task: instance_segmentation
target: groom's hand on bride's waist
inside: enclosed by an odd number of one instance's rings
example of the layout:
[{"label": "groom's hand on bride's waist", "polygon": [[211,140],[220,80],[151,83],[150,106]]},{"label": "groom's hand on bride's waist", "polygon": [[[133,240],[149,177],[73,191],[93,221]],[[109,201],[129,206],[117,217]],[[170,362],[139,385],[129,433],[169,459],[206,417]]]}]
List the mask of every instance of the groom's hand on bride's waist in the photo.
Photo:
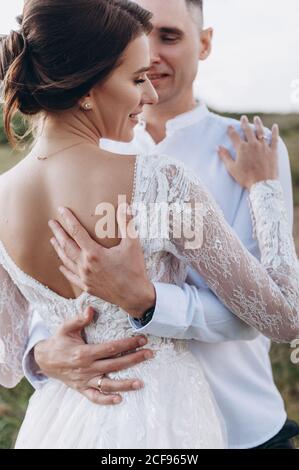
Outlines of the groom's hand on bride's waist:
[{"label": "groom's hand on bride's waist", "polygon": [[145,312],[155,306],[156,298],[155,288],[148,277],[142,248],[136,232],[132,227],[132,217],[124,212],[118,212],[117,219],[122,239],[119,245],[108,249],[93,240],[89,234],[70,210],[65,208],[60,208],[61,223],[50,220],[49,225],[54,235],[51,242],[63,264],[60,269],[69,282],[83,290],[106,301],[119,306],[134,318],[142,318]]},{"label": "groom's hand on bride's waist", "polygon": [[119,404],[122,399],[120,393],[134,391],[143,388],[143,384],[139,379],[121,380],[113,380],[108,377],[109,373],[117,372],[132,367],[153,357],[153,352],[148,349],[140,349],[147,344],[147,339],[143,336],[137,336],[107,343],[92,345],[87,345],[82,338],[82,330],[92,322],[94,313],[92,308],[88,306],[84,314],[65,322],[52,337],[37,344],[34,349],[34,358],[42,373],[47,376],[63,382],[69,387],[76,390],[94,403],[104,405]]}]

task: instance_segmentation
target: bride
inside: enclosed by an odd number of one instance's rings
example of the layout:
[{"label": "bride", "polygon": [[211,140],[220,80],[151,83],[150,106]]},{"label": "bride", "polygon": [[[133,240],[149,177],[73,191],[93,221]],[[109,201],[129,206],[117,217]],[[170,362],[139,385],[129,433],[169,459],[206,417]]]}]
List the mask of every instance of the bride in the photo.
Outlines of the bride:
[{"label": "bride", "polygon": [[[244,248],[203,186],[182,164],[161,155],[120,156],[103,151],[98,145],[100,138],[129,142],[133,137],[133,130],[143,106],[156,103],[157,97],[146,74],[150,64],[149,46],[146,34],[151,30],[150,14],[132,2],[112,0],[26,0],[19,32],[12,32],[2,43],[0,49],[0,79],[4,80],[4,113],[6,130],[10,139],[14,138],[11,120],[16,110],[34,119],[38,133],[29,155],[17,166],[0,177],[0,383],[7,387],[14,387],[22,377],[21,361],[32,310],[37,310],[53,334],[65,320],[75,316],[90,305],[98,311],[95,320],[85,331],[85,340],[91,344],[133,335],[126,313],[118,307],[81,290],[59,273],[60,262],[49,242],[52,235],[47,221],[57,218],[57,207],[70,207],[95,241],[95,209],[102,201],[117,207],[119,194],[125,195],[136,208],[135,222],[138,229],[142,221],[139,204],[165,203],[180,208],[170,217],[169,236],[141,239],[149,275],[156,281],[179,283],[184,281],[188,264],[196,269],[219,298],[238,316],[274,340],[291,340],[298,335],[299,273],[292,235],[286,218],[281,187],[277,179],[277,153],[278,129],[274,125],[271,146],[263,139],[259,140],[248,124],[244,126],[246,142],[238,142],[238,181],[250,191],[250,202],[262,259],[262,265]],[[15,448],[92,448],[96,449],[137,448],[225,448],[225,431],[207,382],[199,365],[183,341],[149,336],[149,346],[155,353],[151,360],[115,374],[117,378],[138,377],[145,383],[145,388],[125,397],[121,405],[100,407],[58,381],[50,379],[46,385],[32,396]],[[191,247],[188,238],[176,230],[185,202],[191,205],[190,221],[202,234],[201,246]],[[117,236],[100,240],[105,247],[116,246],[121,240]],[[153,217],[151,233],[158,233],[158,221]]]}]

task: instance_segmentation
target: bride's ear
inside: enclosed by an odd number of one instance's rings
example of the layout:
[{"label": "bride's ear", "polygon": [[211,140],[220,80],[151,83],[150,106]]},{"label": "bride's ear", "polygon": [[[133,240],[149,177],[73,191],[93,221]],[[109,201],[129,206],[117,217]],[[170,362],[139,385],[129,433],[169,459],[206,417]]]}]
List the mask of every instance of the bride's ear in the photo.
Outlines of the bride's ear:
[{"label": "bride's ear", "polygon": [[209,28],[202,30],[200,34],[200,49],[199,60],[203,61],[207,59],[211,53],[212,49],[212,41],[214,32],[213,28]]}]

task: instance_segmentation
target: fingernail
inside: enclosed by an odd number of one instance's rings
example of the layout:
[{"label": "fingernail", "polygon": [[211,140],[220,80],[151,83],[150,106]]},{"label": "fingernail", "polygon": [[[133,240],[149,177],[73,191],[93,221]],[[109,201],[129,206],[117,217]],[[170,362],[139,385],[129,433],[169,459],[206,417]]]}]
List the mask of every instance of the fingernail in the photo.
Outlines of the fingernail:
[{"label": "fingernail", "polygon": [[144,359],[152,359],[153,357],[153,353],[150,351],[148,351],[146,352],[144,357],[146,358]]},{"label": "fingernail", "polygon": [[118,397],[114,397],[113,399],[113,403],[116,403],[117,404],[121,402],[122,400],[122,399],[119,395]]},{"label": "fingernail", "polygon": [[59,207],[58,210],[58,211],[62,216],[65,212],[65,211],[63,207]]},{"label": "fingernail", "polygon": [[140,346],[143,346],[147,344],[147,339],[145,338],[141,338],[138,342]]},{"label": "fingernail", "polygon": [[51,228],[55,227],[54,226],[54,222],[51,220],[49,221],[48,222],[48,226]]},{"label": "fingernail", "polygon": [[142,389],[144,386],[145,385],[141,382],[137,381],[133,383],[133,389],[135,390]]},{"label": "fingernail", "polygon": [[56,239],[52,238],[51,237],[50,242],[54,247],[55,243],[55,240]]}]

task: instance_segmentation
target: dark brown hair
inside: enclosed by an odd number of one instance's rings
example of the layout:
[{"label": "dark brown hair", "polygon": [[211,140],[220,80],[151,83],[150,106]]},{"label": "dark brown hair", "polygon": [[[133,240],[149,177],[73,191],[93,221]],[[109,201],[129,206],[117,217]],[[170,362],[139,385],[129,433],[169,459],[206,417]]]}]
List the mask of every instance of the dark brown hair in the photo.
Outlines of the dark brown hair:
[{"label": "dark brown hair", "polygon": [[203,0],[186,0],[187,5],[197,6],[198,7],[202,10],[203,10]]},{"label": "dark brown hair", "polygon": [[185,0],[187,7],[192,15],[192,16],[196,21],[201,30],[203,27],[203,0]]},{"label": "dark brown hair", "polygon": [[15,138],[12,126],[12,118],[17,111],[30,116],[46,111],[50,112],[69,109],[75,106],[78,102],[95,84],[104,82],[121,61],[122,55],[129,43],[143,33],[149,33],[153,27],[150,22],[152,14],[129,0],[26,0],[22,17],[18,17],[20,31],[12,31],[9,36],[2,38],[0,45],[0,80],[3,81],[4,113],[4,123],[6,132],[10,141],[14,142]]}]

